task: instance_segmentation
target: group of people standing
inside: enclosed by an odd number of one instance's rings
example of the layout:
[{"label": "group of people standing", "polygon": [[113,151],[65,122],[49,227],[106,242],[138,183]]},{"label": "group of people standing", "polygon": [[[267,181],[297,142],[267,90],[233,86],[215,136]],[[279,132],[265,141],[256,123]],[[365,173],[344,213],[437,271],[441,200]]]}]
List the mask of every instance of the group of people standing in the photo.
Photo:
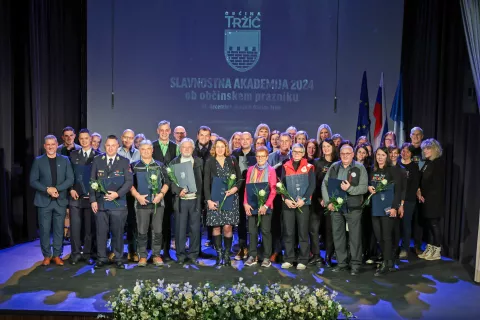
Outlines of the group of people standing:
[{"label": "group of people standing", "polygon": [[[323,265],[337,272],[348,270],[353,275],[359,274],[362,263],[379,263],[374,275],[379,276],[395,270],[396,260],[408,258],[413,224],[415,254],[421,259],[436,260],[441,259],[441,238],[439,222],[442,216],[441,200],[444,194],[444,170],[441,145],[434,139],[423,140],[423,129],[414,126],[410,134],[411,142],[398,146],[394,132],[384,134],[381,145],[374,151],[366,136],[353,143],[332,132],[327,124],[320,125],[315,139],[309,139],[307,132],[290,127],[284,132],[270,129],[267,124],[259,124],[253,135],[249,132],[234,132],[229,141],[213,133],[208,126],[200,126],[195,141],[187,137],[185,127],[177,126],[174,130],[175,141],[170,140],[171,130],[170,122],[163,120],[157,126],[158,141],[151,141],[129,129],[124,131],[120,140],[112,134],[105,138],[104,153],[100,151],[102,136],[85,129],[80,129],[77,146],[75,130],[67,126],[63,131],[64,144],[59,147],[55,135],[46,135],[44,146],[46,153],[34,159],[29,182],[36,191],[35,202],[37,206],[43,264],[63,265],[62,254],[64,219],[69,208],[72,252],[69,263],[76,264],[83,260],[98,270],[110,261],[123,270],[123,237],[126,225],[128,245],[128,259],[142,267],[148,264],[148,248],[151,248],[151,262],[158,267],[170,260],[169,249],[175,247],[177,264],[197,263],[204,257],[201,240],[202,226],[207,230],[208,240],[203,244],[216,250],[215,264],[230,266],[234,260],[244,260],[248,268],[257,264],[267,268],[274,262],[282,262],[281,268],[296,267],[299,271],[311,266]],[[239,251],[231,255],[234,227],[237,227]],[[181,184],[186,172],[176,172],[180,166],[188,169],[189,185]],[[427,249],[422,250],[423,230],[429,230]],[[320,238],[325,246],[325,257],[321,255]],[[257,250],[260,230],[263,250]],[[50,243],[50,232],[53,225],[53,252]],[[106,247],[111,236],[111,253]],[[335,254],[337,265],[331,263]],[[219,180],[223,188],[219,195]]]}]

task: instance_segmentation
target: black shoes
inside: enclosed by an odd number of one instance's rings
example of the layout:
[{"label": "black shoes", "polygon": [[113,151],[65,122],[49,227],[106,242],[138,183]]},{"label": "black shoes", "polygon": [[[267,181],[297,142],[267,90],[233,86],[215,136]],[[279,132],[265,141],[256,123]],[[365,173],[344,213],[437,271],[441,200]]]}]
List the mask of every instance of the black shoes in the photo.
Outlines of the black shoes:
[{"label": "black shoes", "polygon": [[320,266],[324,264],[324,260],[318,255],[314,255],[309,259],[308,264],[309,265],[315,265]]},{"label": "black shoes", "polygon": [[94,269],[101,269],[105,267],[106,263],[105,263],[101,261],[97,261],[95,265],[94,264]]},{"label": "black shoes", "polygon": [[125,269],[125,266],[123,262],[119,261],[115,263],[116,268],[119,269]]}]

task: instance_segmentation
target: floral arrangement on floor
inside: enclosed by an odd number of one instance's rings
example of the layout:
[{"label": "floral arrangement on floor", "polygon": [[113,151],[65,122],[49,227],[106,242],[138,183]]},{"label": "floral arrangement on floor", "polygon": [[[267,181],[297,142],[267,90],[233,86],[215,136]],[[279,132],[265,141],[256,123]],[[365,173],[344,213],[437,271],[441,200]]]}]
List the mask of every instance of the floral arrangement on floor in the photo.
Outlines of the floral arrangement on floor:
[{"label": "floral arrangement on floor", "polygon": [[346,318],[352,318],[353,314],[348,311],[339,303],[335,301],[336,293],[331,293],[324,288],[310,288],[306,286],[297,286],[290,288],[281,288],[279,284],[262,287],[255,285],[248,287],[242,281],[240,277],[240,282],[230,288],[224,287],[215,288],[208,283],[195,288],[187,282],[182,284],[165,284],[163,279],[156,283],[149,281],[137,281],[133,290],[120,287],[117,294],[111,297],[107,305],[113,312],[113,319],[205,319],[328,319],[337,319],[340,313]]}]

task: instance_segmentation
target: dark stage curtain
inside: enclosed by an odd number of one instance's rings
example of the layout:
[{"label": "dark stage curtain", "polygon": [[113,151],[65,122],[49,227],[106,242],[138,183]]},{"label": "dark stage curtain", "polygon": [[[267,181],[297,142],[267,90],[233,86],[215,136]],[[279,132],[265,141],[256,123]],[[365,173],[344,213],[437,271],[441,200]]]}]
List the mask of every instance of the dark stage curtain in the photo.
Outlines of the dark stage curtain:
[{"label": "dark stage curtain", "polygon": [[33,206],[33,190],[29,187],[28,178],[33,159],[42,152],[43,137],[50,133],[54,134],[60,139],[62,128],[68,125],[79,128],[86,124],[86,0],[72,1],[52,0],[48,1],[4,0],[0,2],[0,69],[1,73],[0,92],[1,113],[0,122],[1,133],[0,138],[0,247],[10,246],[16,243],[35,239],[37,235],[37,223],[36,212]]},{"label": "dark stage curtain", "polygon": [[441,0],[420,1],[416,0],[405,0],[402,55],[402,70],[404,77],[404,89],[406,128],[418,126],[424,129],[425,138],[434,137],[442,144],[446,165],[445,172],[446,180],[445,209],[443,223],[443,254],[474,266],[476,249],[480,200],[478,183],[480,176],[480,167],[477,163],[480,159],[480,118],[478,114],[469,114],[464,111],[463,105],[467,99],[464,88],[469,76],[469,63],[459,1]]}]

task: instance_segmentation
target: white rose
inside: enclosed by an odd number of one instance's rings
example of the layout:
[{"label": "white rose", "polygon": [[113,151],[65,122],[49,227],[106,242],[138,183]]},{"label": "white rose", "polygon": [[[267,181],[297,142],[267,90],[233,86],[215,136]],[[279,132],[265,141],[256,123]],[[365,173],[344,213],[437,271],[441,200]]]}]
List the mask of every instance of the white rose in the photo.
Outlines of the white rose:
[{"label": "white rose", "polygon": [[277,188],[282,188],[283,186],[284,185],[280,182],[279,181],[276,185]]},{"label": "white rose", "polygon": [[171,173],[172,169],[168,167],[167,166],[166,171],[169,173]]},{"label": "white rose", "polygon": [[91,186],[93,190],[98,190],[98,183],[94,182],[96,183],[92,183]]},{"label": "white rose", "polygon": [[337,203],[341,205],[341,203],[342,205],[344,201],[343,198],[339,197],[337,199]]},{"label": "white rose", "polygon": [[158,179],[157,175],[153,174],[150,176],[151,180],[155,180],[154,181]]},{"label": "white rose", "polygon": [[232,180],[236,179],[236,175],[235,174],[231,174],[230,177],[231,181]]},{"label": "white rose", "polygon": [[384,185],[387,185],[388,181],[385,179],[384,179],[380,182]]},{"label": "white rose", "polygon": [[266,195],[266,191],[264,190],[260,190],[259,192],[259,196],[264,197]]}]

